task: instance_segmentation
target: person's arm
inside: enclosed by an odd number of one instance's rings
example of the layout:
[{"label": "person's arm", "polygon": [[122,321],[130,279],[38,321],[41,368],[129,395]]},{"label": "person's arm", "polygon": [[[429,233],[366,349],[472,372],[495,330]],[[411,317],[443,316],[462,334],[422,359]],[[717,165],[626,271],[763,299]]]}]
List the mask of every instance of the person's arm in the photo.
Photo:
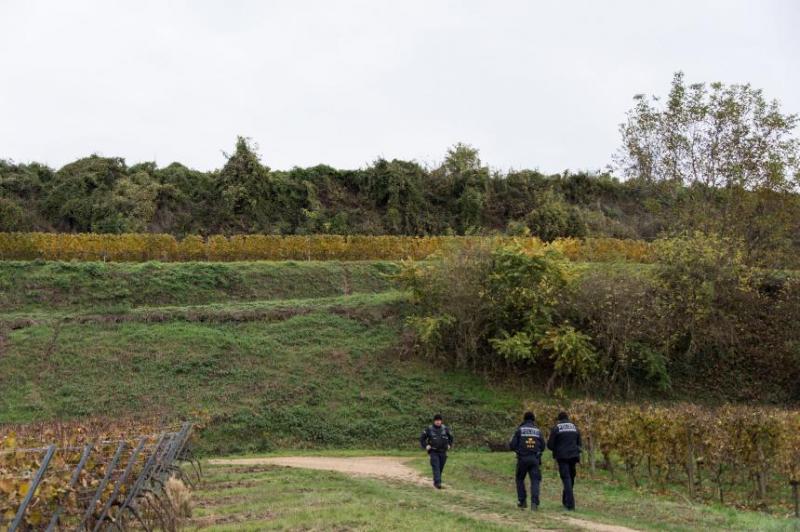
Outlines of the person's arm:
[{"label": "person's arm", "polygon": [[454,440],[453,436],[449,428],[449,426],[446,430],[446,435],[448,439],[448,447],[452,447]]},{"label": "person's arm", "polygon": [[555,452],[556,436],[558,431],[557,427],[553,427],[555,428],[551,429],[547,443],[547,448],[554,452]]},{"label": "person's arm", "polygon": [[428,438],[427,429],[424,429],[421,434],[419,440],[421,449],[425,449],[429,448],[428,442]]},{"label": "person's arm", "polygon": [[582,451],[582,445],[581,434],[579,430],[577,432],[577,445],[579,452]]},{"label": "person's arm", "polygon": [[539,455],[541,458],[541,455],[544,451],[546,448],[546,443],[542,435],[538,437],[540,445],[539,450]]},{"label": "person's arm", "polygon": [[512,451],[516,451],[518,448],[519,442],[520,428],[516,429],[509,443],[509,449]]}]

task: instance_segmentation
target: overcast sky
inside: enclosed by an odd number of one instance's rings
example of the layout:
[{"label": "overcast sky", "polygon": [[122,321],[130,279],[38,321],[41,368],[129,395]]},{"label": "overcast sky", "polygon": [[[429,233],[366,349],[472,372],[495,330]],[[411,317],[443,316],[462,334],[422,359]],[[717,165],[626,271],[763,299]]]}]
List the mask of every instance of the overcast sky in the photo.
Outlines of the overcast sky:
[{"label": "overcast sky", "polygon": [[238,134],[257,141],[264,163],[279,169],[323,163],[346,168],[362,167],[378,157],[440,162],[448,146],[460,141],[479,147],[483,161],[498,169],[537,168],[545,172],[604,168],[620,142],[617,128],[636,93],[666,94],[673,72],[683,70],[688,81],[749,82],[782,102],[785,111],[800,112],[800,1],[550,1],[214,1],[0,1],[0,158],[45,162],[56,167],[90,153],[123,157],[130,163],[154,159],[161,166],[176,160],[203,170],[221,167]]}]

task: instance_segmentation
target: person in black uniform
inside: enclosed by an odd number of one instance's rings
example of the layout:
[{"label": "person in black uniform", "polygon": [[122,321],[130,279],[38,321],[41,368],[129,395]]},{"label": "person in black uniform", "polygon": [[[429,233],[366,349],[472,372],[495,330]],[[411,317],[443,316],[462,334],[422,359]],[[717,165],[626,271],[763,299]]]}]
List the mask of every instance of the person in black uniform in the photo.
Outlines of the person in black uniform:
[{"label": "person in black uniform", "polygon": [[441,478],[444,467],[447,460],[447,450],[451,448],[453,444],[453,437],[448,427],[443,424],[442,416],[439,413],[433,416],[433,424],[429,426],[421,433],[420,440],[420,447],[426,450],[429,454],[433,475],[433,483],[436,489],[442,489],[442,482]]},{"label": "person in black uniform", "polygon": [[551,429],[547,444],[558,464],[559,474],[563,484],[562,503],[567,510],[573,511],[575,507],[575,502],[573,490],[576,474],[576,464],[580,462],[581,446],[581,438],[579,430],[570,420],[566,412],[560,412],[557,417],[557,424]]},{"label": "person in black uniform", "polygon": [[540,486],[542,477],[540,468],[541,462],[541,456],[545,448],[545,443],[540,430],[535,423],[535,415],[529,411],[523,415],[523,421],[516,430],[509,444],[510,449],[516,453],[517,457],[516,472],[515,476],[519,508],[526,508],[526,491],[525,484],[526,476],[530,476],[531,490],[531,511],[537,511],[539,506]]}]

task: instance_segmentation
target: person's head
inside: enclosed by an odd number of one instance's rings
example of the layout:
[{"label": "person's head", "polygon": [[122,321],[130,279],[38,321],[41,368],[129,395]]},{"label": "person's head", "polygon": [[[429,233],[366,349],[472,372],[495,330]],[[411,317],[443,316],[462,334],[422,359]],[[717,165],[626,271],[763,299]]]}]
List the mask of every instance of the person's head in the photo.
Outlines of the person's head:
[{"label": "person's head", "polygon": [[433,417],[433,424],[438,427],[442,425],[443,421],[442,415],[440,414],[435,414]]},{"label": "person's head", "polygon": [[560,411],[557,416],[557,420],[560,422],[564,422],[569,420],[569,417],[567,413],[563,411]]},{"label": "person's head", "polygon": [[526,422],[533,422],[535,421],[535,417],[534,413],[530,411],[526,411],[523,416],[523,420]]}]

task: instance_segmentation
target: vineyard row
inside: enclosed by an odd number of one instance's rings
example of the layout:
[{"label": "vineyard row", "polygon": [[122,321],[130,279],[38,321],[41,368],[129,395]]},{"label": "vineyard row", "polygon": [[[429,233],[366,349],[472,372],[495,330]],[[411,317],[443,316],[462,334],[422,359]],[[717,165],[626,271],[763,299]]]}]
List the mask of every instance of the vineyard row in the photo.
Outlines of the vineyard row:
[{"label": "vineyard row", "polygon": [[[624,477],[637,487],[646,482],[659,488],[682,483],[689,498],[712,498],[721,503],[763,507],[771,502],[792,503],[796,517],[800,517],[800,412],[775,408],[726,405],[718,408],[709,408],[691,404],[678,404],[667,406],[638,406],[587,401],[575,401],[570,407],[570,414],[583,433],[584,460],[591,469],[604,468],[613,477]],[[531,404],[539,419],[554,420],[558,409],[546,404]]]},{"label": "vineyard row", "polygon": [[612,261],[653,262],[651,245],[643,241],[606,238],[575,239],[567,238],[548,243],[529,237],[473,237],[443,236],[426,237],[313,235],[307,236],[251,235],[219,236],[188,236],[180,240],[170,235],[145,233],[127,234],[15,233],[0,233],[0,260],[36,260],[127,261],[134,262],[154,260],[166,261],[316,260],[383,260],[422,259],[436,252],[450,247],[478,245],[483,242],[514,243],[529,251],[553,249],[562,253],[571,260],[605,262]]},{"label": "vineyard row", "polygon": [[135,519],[146,529],[165,528],[171,514],[170,502],[164,491],[165,482],[172,476],[188,479],[187,475],[175,464],[186,459],[189,451],[187,445],[192,434],[192,424],[186,423],[178,430],[112,441],[96,436],[97,441],[80,444],[88,434],[78,434],[70,444],[60,446],[53,444],[41,449],[25,449],[16,447],[17,435],[10,431],[0,441],[0,527],[14,531],[71,529],[97,532],[114,526],[122,528],[127,521]]}]

